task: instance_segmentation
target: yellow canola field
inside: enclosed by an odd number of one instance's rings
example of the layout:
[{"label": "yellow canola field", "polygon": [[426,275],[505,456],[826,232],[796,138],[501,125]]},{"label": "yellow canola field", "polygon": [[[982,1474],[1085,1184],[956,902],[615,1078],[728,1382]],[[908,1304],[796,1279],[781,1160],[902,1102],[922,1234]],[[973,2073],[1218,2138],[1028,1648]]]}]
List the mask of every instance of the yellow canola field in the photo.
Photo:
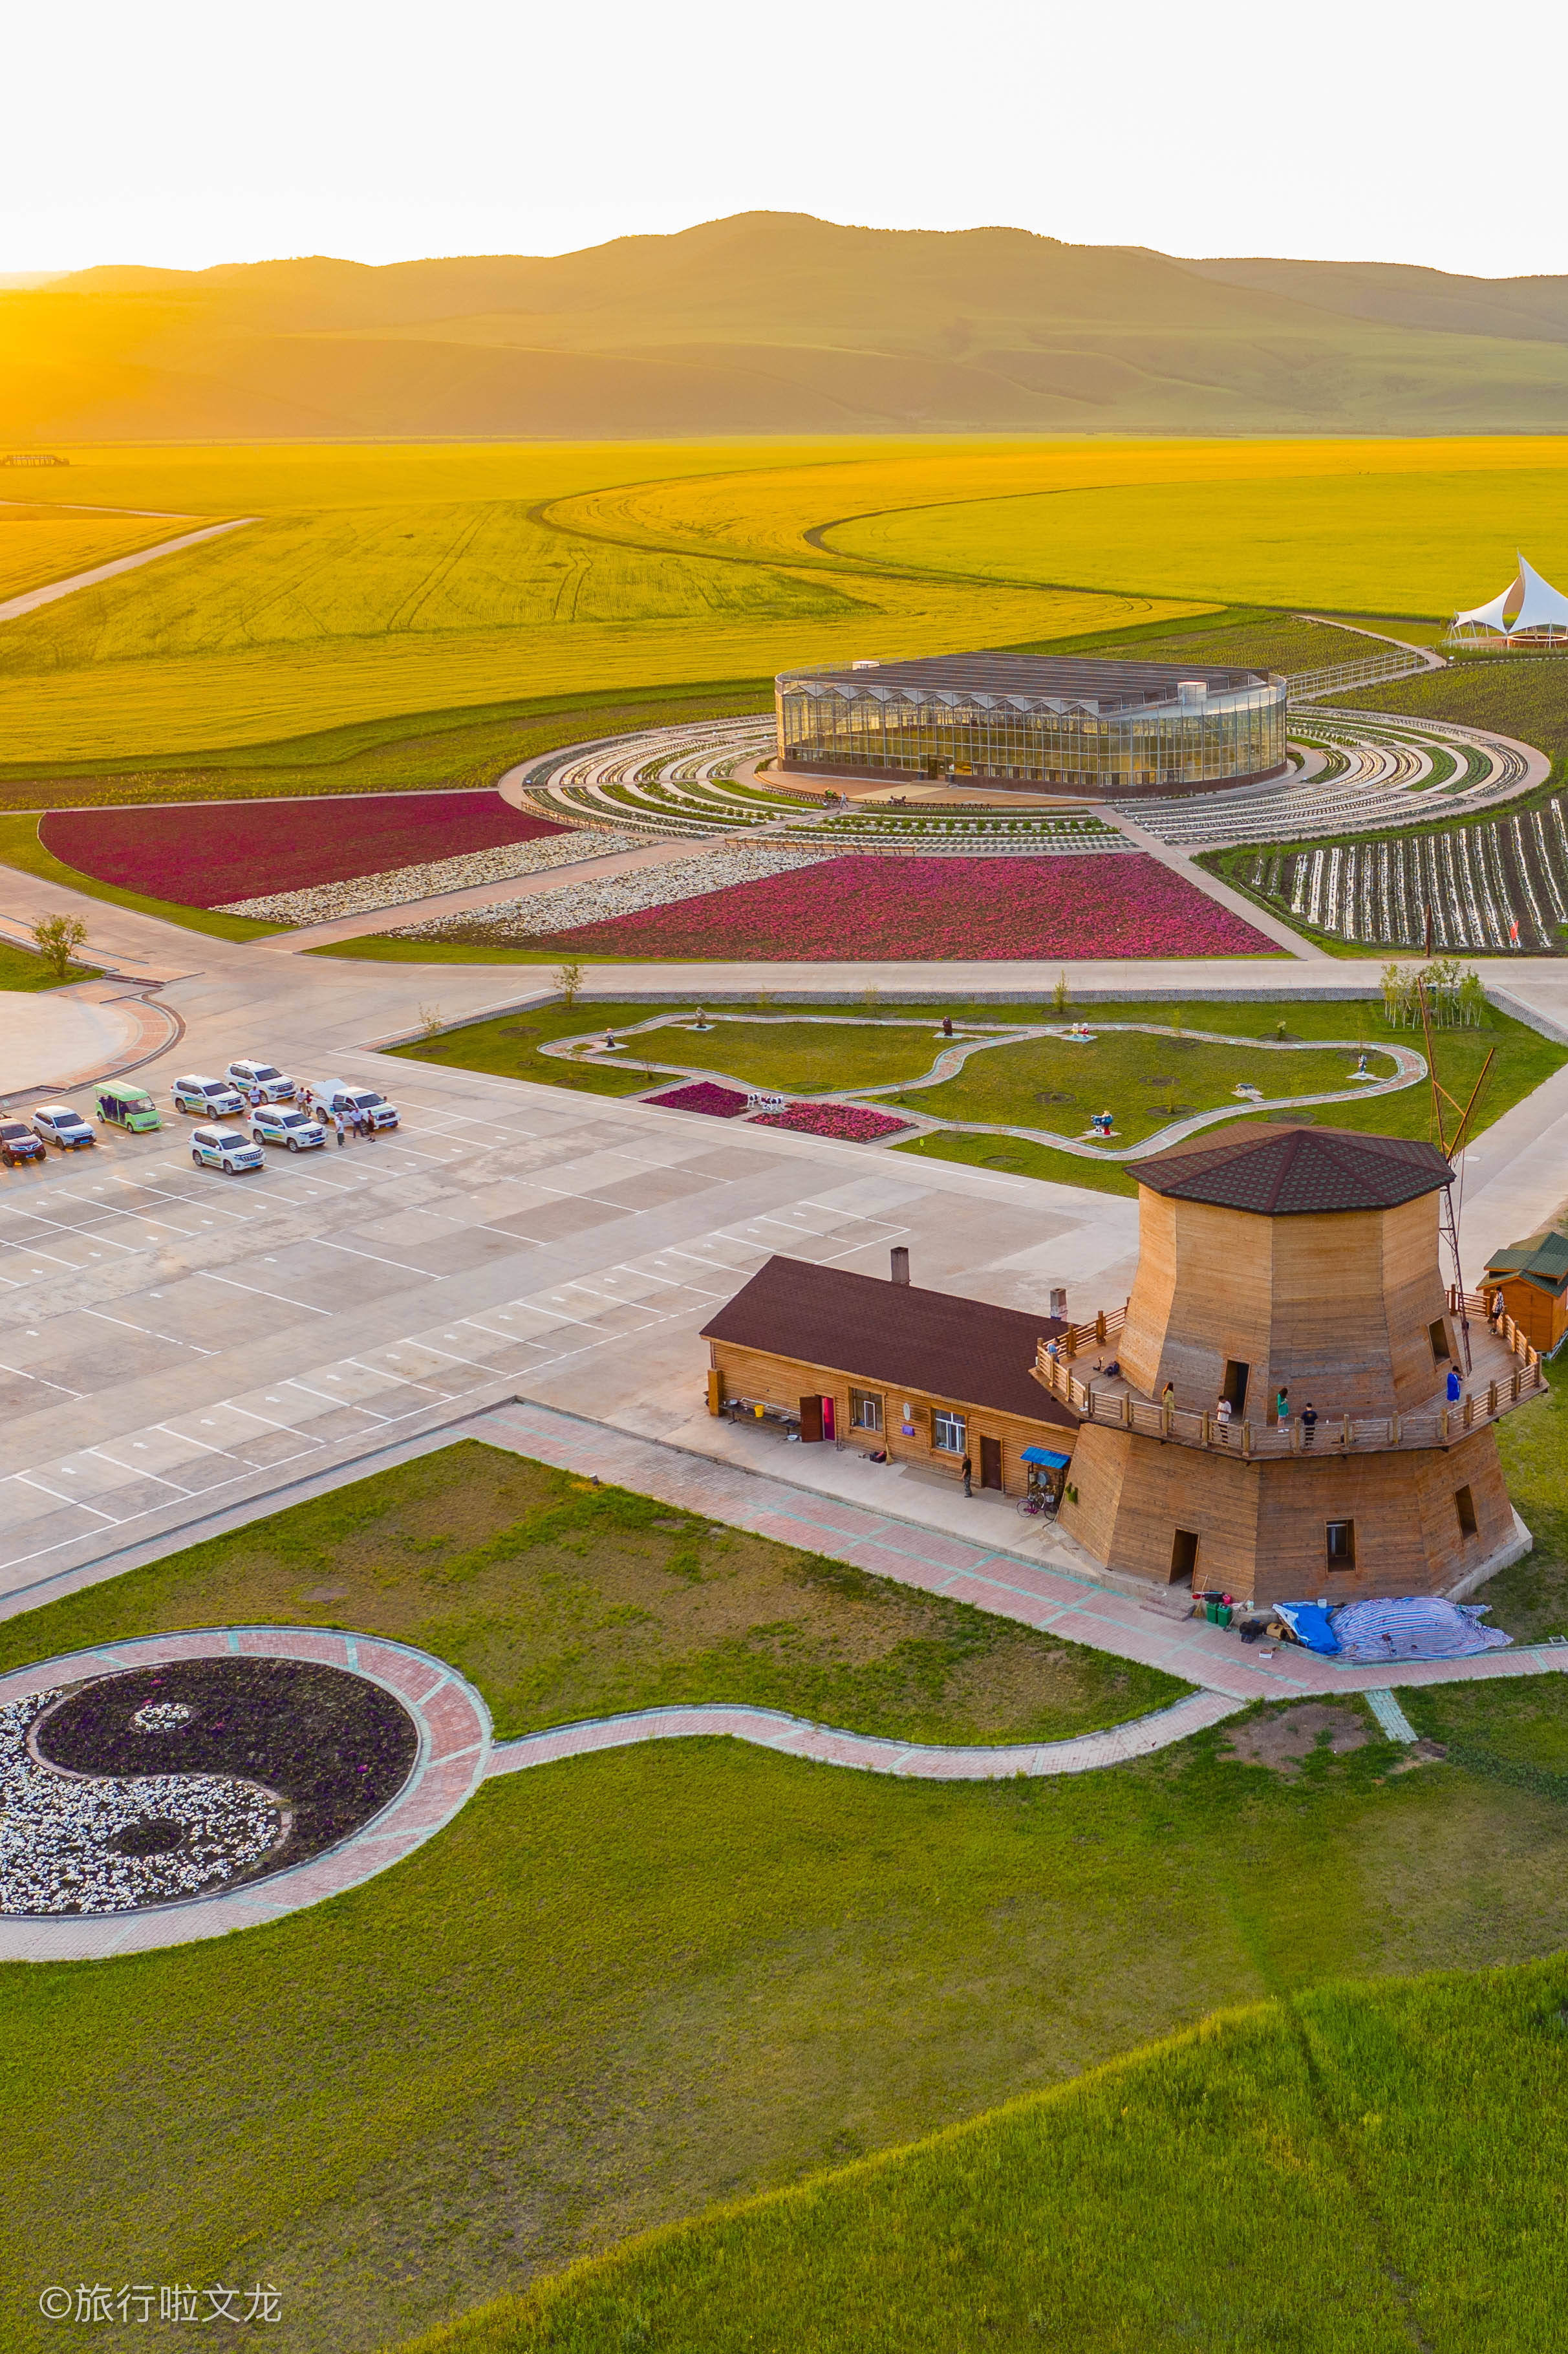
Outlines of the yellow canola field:
[{"label": "yellow canola field", "polygon": [[1373,441],[1257,442],[1105,446],[1096,482],[1075,461],[1048,490],[1030,486],[1020,468],[1017,487],[895,512],[871,510],[828,531],[825,546],[869,563],[895,563],[986,577],[1385,616],[1423,615],[1440,620],[1496,595],[1510,578],[1518,548],[1550,578],[1568,579],[1568,442],[1553,438]]},{"label": "yellow canola field", "polygon": [[[555,516],[596,470],[601,496],[662,468],[696,496],[713,470],[740,471],[766,526],[770,471],[758,468],[759,449],[776,454],[780,478],[815,481],[821,461],[802,465],[802,445],[709,445],[96,453],[72,471],[99,497],[178,498],[187,510],[256,514],[246,528],[0,627],[0,760],[153,758],[267,742],[367,718],[446,710],[503,700],[766,677],[784,665],[1054,640],[1203,610],[1192,602],[888,572],[804,547],[788,564],[763,546],[746,555],[699,535],[683,549]],[[888,462],[877,445],[832,442],[832,472]],[[915,466],[934,461],[928,443],[910,451]]]},{"label": "yellow canola field", "polygon": [[[376,716],[423,714],[535,697],[764,678],[790,664],[940,652],[958,645],[1012,643],[1108,627],[1144,615],[1144,602],[1004,589],[977,592],[963,604],[911,588],[901,607],[889,599],[839,618],[804,621],[634,621],[329,641],[224,654],[114,663],[38,676],[0,679],[0,758],[18,762],[164,758],[272,742]],[[1203,609],[1177,604],[1163,609],[1174,617]]]},{"label": "yellow canola field", "polygon": [[0,602],[181,534],[191,527],[185,518],[94,517],[56,514],[32,507],[17,510],[0,501]]}]

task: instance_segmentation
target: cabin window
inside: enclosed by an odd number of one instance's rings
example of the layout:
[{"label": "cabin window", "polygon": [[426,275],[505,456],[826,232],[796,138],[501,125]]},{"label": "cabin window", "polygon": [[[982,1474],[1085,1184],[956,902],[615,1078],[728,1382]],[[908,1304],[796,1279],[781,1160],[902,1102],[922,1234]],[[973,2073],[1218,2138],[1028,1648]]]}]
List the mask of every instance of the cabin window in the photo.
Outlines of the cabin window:
[{"label": "cabin window", "polygon": [[965,1416],[953,1410],[938,1408],[933,1412],[933,1447],[938,1450],[962,1455],[967,1451],[967,1425]]},{"label": "cabin window", "polygon": [[1471,1488],[1467,1484],[1459,1488],[1455,1493],[1455,1503],[1462,1537],[1468,1538],[1478,1534],[1478,1522]]},{"label": "cabin window", "polygon": [[1351,1570],[1355,1564],[1355,1536],[1353,1520],[1330,1521],[1326,1525],[1326,1555],[1328,1567],[1331,1570]]},{"label": "cabin window", "polygon": [[850,1394],[852,1427],[880,1434],[884,1426],[884,1402],[880,1394],[852,1388]]},{"label": "cabin window", "polygon": [[1429,1326],[1429,1337],[1435,1363],[1442,1363],[1449,1360],[1451,1352],[1446,1325],[1440,1318]]},{"label": "cabin window", "polygon": [[1238,1416],[1244,1412],[1250,1368],[1246,1362],[1226,1360],[1220,1395],[1230,1406],[1234,1415]]}]

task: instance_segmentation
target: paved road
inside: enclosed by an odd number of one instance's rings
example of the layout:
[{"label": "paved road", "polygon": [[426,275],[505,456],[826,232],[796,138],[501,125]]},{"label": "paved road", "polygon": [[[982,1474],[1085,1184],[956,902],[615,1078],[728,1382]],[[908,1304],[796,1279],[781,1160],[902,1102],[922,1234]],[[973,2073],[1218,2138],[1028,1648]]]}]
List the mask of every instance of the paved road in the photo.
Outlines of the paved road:
[{"label": "paved road", "polygon": [[104,563],[0,602],[0,622],[18,618],[82,588],[94,586],[147,564],[200,544],[253,522],[256,518],[239,517],[217,523]]}]

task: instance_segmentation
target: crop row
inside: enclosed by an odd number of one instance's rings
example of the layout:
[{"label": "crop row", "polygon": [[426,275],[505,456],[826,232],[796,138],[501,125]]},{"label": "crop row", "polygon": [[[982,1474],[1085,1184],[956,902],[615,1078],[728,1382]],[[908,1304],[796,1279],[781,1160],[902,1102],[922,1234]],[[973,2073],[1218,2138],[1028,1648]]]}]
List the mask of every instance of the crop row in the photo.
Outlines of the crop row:
[{"label": "crop row", "polygon": [[1379,842],[1274,854],[1257,852],[1237,863],[1236,879],[1319,932],[1373,946],[1421,947],[1428,938],[1440,949],[1559,951],[1568,930],[1568,822],[1562,795],[1542,806],[1478,825]]}]

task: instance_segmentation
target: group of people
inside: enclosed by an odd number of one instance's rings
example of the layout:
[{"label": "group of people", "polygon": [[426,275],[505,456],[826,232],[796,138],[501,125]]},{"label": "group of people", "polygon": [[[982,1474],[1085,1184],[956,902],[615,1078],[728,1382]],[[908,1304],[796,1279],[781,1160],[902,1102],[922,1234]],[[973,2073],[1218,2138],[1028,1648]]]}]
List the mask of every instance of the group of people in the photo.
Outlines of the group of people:
[{"label": "group of people", "polygon": [[350,1130],[363,1140],[373,1140],[378,1132],[374,1113],[369,1108],[353,1107],[346,1117],[341,1108],[334,1109],[332,1117],[337,1145],[344,1147]]},{"label": "group of people", "polygon": [[[1282,1384],[1276,1392],[1274,1420],[1282,1430],[1288,1430],[1292,1411],[1287,1385]],[[1305,1445],[1312,1446],[1319,1417],[1315,1405],[1308,1399],[1300,1415]],[[1234,1408],[1230,1398],[1223,1396],[1217,1402],[1214,1419],[1222,1428],[1227,1427],[1234,1419]],[[1173,1406],[1175,1402],[1172,1385],[1168,1382],[1162,1402]]]}]

